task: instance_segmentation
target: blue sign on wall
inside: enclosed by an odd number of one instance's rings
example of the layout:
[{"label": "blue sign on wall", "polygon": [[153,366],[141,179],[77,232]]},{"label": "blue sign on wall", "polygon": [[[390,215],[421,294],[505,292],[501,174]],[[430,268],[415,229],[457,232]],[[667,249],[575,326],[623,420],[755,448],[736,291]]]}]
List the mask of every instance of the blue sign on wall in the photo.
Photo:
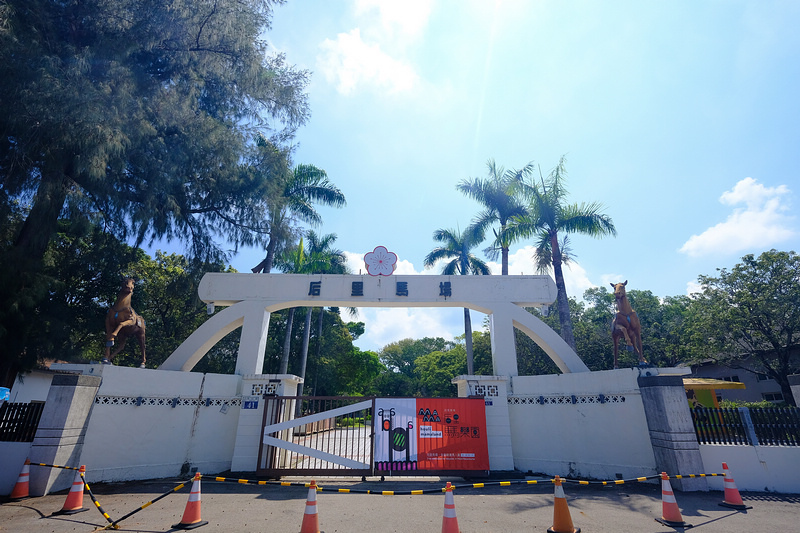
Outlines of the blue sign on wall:
[{"label": "blue sign on wall", "polygon": [[243,397],[242,405],[242,409],[258,409],[259,400],[257,396],[249,396],[247,397]]}]

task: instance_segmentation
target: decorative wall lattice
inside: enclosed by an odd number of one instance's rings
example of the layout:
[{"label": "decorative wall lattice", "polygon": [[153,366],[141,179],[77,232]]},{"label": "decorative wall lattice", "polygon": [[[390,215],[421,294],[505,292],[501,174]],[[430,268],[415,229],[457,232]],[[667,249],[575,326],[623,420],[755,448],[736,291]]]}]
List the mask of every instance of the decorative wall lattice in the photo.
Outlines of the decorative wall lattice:
[{"label": "decorative wall lattice", "polygon": [[252,386],[252,390],[251,395],[256,396],[261,396],[265,394],[270,395],[275,395],[277,392],[279,383],[253,383]]},{"label": "decorative wall lattice", "polygon": [[150,397],[114,396],[96,396],[95,400],[95,404],[100,405],[121,405],[144,406],[164,406],[168,407],[187,406],[193,406],[220,407],[225,405],[230,406],[241,406],[241,398],[236,397],[224,398],[212,398]]},{"label": "decorative wall lattice", "polygon": [[559,405],[582,404],[624,403],[626,400],[625,396],[620,394],[612,395],[607,395],[600,394],[596,395],[571,395],[529,396],[508,396],[508,403],[511,405]]},{"label": "decorative wall lattice", "polygon": [[490,396],[498,396],[498,385],[470,385],[471,393],[472,395],[483,396],[485,397]]}]

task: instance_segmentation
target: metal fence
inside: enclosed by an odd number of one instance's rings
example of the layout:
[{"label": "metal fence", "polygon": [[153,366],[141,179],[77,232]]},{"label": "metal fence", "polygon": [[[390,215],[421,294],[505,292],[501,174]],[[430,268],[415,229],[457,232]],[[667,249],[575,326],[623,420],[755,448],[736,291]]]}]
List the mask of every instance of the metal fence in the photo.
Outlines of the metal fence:
[{"label": "metal fence", "polygon": [[800,446],[800,408],[714,408],[698,407],[691,409],[697,439],[700,444],[719,444],[765,446]]},{"label": "metal fence", "polygon": [[32,442],[34,438],[45,403],[13,403],[3,402],[0,406],[0,441],[11,442]]},{"label": "metal fence", "polygon": [[[276,439],[269,445],[262,444],[259,453],[258,475],[277,477],[288,475],[373,475],[373,437],[372,414],[374,406],[374,397],[266,397],[264,412],[264,435]],[[271,433],[268,428],[276,426],[284,428]]]}]

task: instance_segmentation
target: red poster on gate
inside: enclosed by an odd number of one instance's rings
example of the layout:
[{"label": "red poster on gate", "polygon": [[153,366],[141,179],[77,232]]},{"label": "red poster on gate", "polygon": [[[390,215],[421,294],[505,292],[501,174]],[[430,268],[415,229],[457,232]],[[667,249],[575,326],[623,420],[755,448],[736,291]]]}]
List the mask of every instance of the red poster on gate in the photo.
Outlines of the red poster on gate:
[{"label": "red poster on gate", "polygon": [[375,459],[377,470],[397,471],[412,470],[458,471],[469,470],[489,471],[489,466],[484,399],[461,398],[400,399],[376,398],[375,410]]}]

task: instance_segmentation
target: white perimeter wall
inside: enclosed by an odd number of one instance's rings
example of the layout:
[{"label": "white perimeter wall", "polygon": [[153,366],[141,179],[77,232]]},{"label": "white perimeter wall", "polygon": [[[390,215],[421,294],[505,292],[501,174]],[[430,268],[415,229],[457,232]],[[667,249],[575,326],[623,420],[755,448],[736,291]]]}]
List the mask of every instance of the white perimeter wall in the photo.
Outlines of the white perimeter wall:
[{"label": "white perimeter wall", "polygon": [[[91,481],[115,481],[179,476],[184,465],[202,472],[216,473],[230,469],[241,404],[240,388],[241,376],[141,369],[103,365],[59,365],[59,369],[80,371],[93,375],[101,375],[102,381],[89,421],[81,461],[87,467],[87,479]],[[140,396],[141,405],[135,405]]]},{"label": "white perimeter wall", "polygon": [[[92,411],[80,463],[87,465],[87,480],[91,482],[158,478],[180,476],[183,464],[202,473],[216,473],[231,469],[231,461],[236,459],[235,444],[242,399],[242,376],[151,370],[99,365],[58,365],[60,369],[102,376],[102,382]],[[618,474],[627,479],[657,474],[643,406],[637,383],[638,369],[511,378],[507,402],[513,463],[501,468],[587,479],[613,480]],[[800,493],[800,447],[699,445],[705,473],[722,473],[722,462],[727,462],[739,490]],[[0,495],[11,491],[30,447],[30,443],[1,443]],[[722,490],[722,477],[706,478],[710,489]],[[498,408],[502,405],[500,396],[486,396]],[[260,422],[253,425],[255,442],[260,432]],[[26,385],[44,390],[35,379]],[[256,411],[244,411],[259,417]],[[606,402],[599,403],[601,393]],[[252,394],[249,386],[244,392]]]},{"label": "white perimeter wall", "polygon": [[[625,478],[657,475],[653,451],[643,405],[637,382],[639,371],[635,369],[537,376],[513,376],[509,404],[513,452],[515,467],[522,471],[591,479],[613,480],[618,474]],[[600,403],[600,394],[604,395],[605,403]],[[545,404],[538,403],[539,397],[543,397]],[[573,394],[577,403],[571,403]]]},{"label": "white perimeter wall", "polygon": [[[700,444],[700,452],[707,472],[723,473],[722,462],[726,462],[737,488],[741,491],[760,491],[790,493],[800,493],[800,447],[788,446],[745,446]],[[707,479],[710,490],[723,490],[723,477],[709,477]]]}]

